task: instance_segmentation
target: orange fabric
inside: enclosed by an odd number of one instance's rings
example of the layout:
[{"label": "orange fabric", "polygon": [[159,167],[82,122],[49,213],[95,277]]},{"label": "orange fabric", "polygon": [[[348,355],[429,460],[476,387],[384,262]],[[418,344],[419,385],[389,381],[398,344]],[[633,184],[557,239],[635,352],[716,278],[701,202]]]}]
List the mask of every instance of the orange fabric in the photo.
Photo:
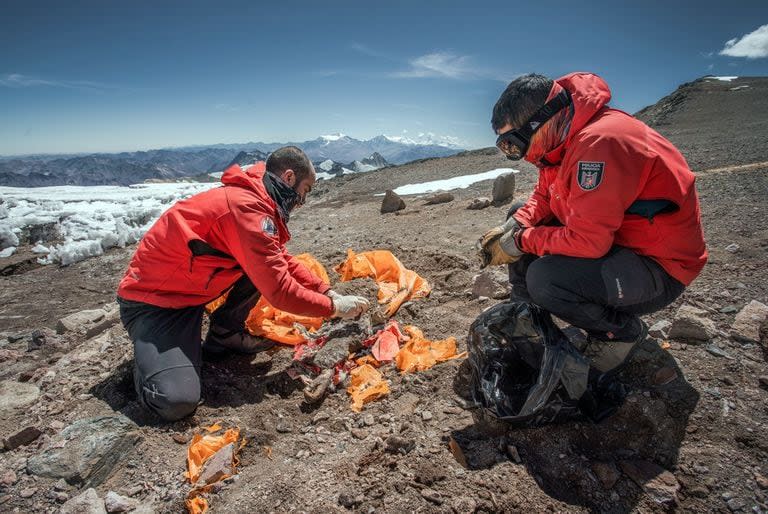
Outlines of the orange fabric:
[{"label": "orange fabric", "polygon": [[206,435],[195,434],[188,449],[187,462],[188,471],[184,474],[193,485],[198,479],[205,461],[213,455],[220,449],[230,443],[236,442],[239,438],[239,429],[229,429],[222,435],[214,435],[210,434]]},{"label": "orange fabric", "polygon": [[452,337],[437,341],[431,341],[425,338],[421,330],[414,326],[409,325],[404,328],[411,339],[405,343],[395,357],[397,368],[404,373],[425,370],[431,368],[437,363],[466,356],[466,352],[457,355],[456,340]]},{"label": "orange fabric", "polygon": [[350,374],[350,386],[346,389],[352,400],[352,410],[356,412],[360,412],[365,403],[366,404],[390,393],[388,383],[377,369],[369,364],[365,364],[352,370]]},{"label": "orange fabric", "polygon": [[185,502],[189,514],[203,514],[208,511],[209,506],[207,500],[200,496],[194,496],[187,499]]},{"label": "orange fabric", "polygon": [[352,250],[348,248],[346,261],[334,268],[341,276],[341,281],[348,281],[353,279],[370,277],[376,281],[379,287],[378,300],[380,304],[388,304],[385,312],[385,316],[392,316],[406,300],[427,297],[431,291],[431,287],[426,280],[413,271],[405,268],[402,264],[390,251],[382,250],[364,252],[357,254]]},{"label": "orange fabric", "polygon": [[[262,295],[251,311],[245,323],[246,328],[252,335],[265,337],[278,342],[290,345],[295,345],[306,341],[302,334],[294,327],[294,323],[298,323],[311,331],[319,329],[324,321],[323,317],[312,317],[296,315],[275,308],[267,300]],[[329,285],[330,281],[327,272],[321,263],[308,253],[295,256],[312,274],[321,279],[325,283]],[[220,297],[206,305],[208,312],[212,312],[225,302],[226,293]]]}]

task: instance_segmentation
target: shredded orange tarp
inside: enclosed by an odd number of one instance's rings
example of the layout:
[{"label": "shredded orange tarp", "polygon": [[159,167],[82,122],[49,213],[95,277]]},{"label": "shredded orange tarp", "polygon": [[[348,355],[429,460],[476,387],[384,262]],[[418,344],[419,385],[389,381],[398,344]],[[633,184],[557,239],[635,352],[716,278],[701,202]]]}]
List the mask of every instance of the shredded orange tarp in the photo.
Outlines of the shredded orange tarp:
[{"label": "shredded orange tarp", "polygon": [[[295,345],[306,341],[302,334],[294,327],[294,323],[298,323],[311,331],[319,329],[324,321],[322,317],[311,317],[292,314],[274,307],[262,296],[251,311],[245,323],[246,327],[252,335],[265,337],[284,344]],[[326,284],[330,283],[327,272],[321,263],[311,255],[306,253],[294,257],[307,267],[311,273],[323,280]],[[210,313],[223,304],[226,298],[226,294],[205,306]]]},{"label": "shredded orange tarp", "polygon": [[391,252],[384,250],[369,251],[357,254],[352,250],[348,248],[346,261],[334,268],[341,276],[341,281],[348,281],[353,279],[370,277],[376,281],[379,287],[378,300],[380,304],[388,304],[385,313],[388,317],[393,315],[406,300],[427,297],[432,289],[427,281],[413,271],[405,268],[402,264]]},{"label": "shredded orange tarp", "polygon": [[353,369],[350,374],[350,384],[347,390],[352,399],[352,410],[356,412],[360,412],[364,404],[368,403],[388,394],[389,390],[388,382],[384,379],[379,371],[369,364],[364,364]]},{"label": "shredded orange tarp", "polygon": [[415,326],[409,325],[404,328],[410,338],[400,349],[395,358],[398,369],[404,373],[425,370],[431,368],[437,363],[466,356],[466,352],[457,355],[456,340],[452,337],[437,341],[431,341],[425,338],[421,330]]},{"label": "shredded orange tarp", "polygon": [[[203,427],[208,433],[207,435],[195,434],[189,445],[187,453],[187,470],[184,474],[193,485],[197,482],[205,462],[219,450],[228,444],[237,442],[239,438],[239,429],[235,428],[226,430],[223,435],[213,435],[213,433],[221,429],[221,425],[215,424],[208,427]],[[191,490],[185,503],[190,514],[204,514],[208,509],[208,501],[199,494],[208,490],[209,484]],[[237,457],[235,457],[235,466],[237,463]]]}]

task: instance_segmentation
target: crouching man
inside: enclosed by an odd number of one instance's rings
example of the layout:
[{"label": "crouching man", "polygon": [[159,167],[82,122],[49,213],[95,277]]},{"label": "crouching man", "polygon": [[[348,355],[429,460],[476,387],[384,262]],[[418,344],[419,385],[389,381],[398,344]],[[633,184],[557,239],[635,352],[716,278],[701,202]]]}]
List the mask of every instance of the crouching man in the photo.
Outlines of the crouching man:
[{"label": "crouching man", "polygon": [[598,372],[613,374],[627,361],[631,351],[647,337],[647,326],[638,316],[654,312],[672,303],[701,271],[707,258],[693,173],[678,150],[666,139],[640,121],[623,112],[609,107],[610,89],[600,77],[587,73],[573,73],[554,81],[541,75],[522,76],[510,83],[497,102],[492,114],[492,126],[498,137],[496,145],[511,161],[523,158],[539,168],[538,182],[529,200],[519,208],[510,210],[506,223],[487,232],[480,241],[485,264],[508,264],[514,298],[532,302],[588,333],[588,341],[582,349]]},{"label": "crouching man", "polygon": [[[142,239],[118,288],[121,319],[133,342],[135,359],[134,378],[137,394],[143,406],[167,420],[177,420],[194,412],[201,398],[200,371],[203,349],[217,353],[228,351],[252,353],[268,348],[272,344],[245,332],[244,321],[262,294],[276,308],[300,315],[331,317],[356,317],[368,308],[368,301],[361,297],[339,295],[314,276],[284,248],[290,237],[287,225],[291,211],[303,204],[316,179],[315,169],[300,148],[288,146],[274,151],[264,163],[258,163],[245,171],[235,164],[222,175],[223,185],[178,202],[163,214]],[[205,304],[229,290],[226,302],[212,314],[205,342],[201,346],[201,331]]]}]

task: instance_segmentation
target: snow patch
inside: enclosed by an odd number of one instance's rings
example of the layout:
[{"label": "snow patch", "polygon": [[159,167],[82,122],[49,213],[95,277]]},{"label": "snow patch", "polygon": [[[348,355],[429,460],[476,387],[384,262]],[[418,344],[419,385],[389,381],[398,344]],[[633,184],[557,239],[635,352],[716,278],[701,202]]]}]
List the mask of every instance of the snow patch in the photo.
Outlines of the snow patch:
[{"label": "snow patch", "polygon": [[727,82],[730,82],[734,80],[740,78],[737,76],[707,76],[706,79],[710,79]]},{"label": "snow patch", "polygon": [[12,246],[11,246],[0,251],[0,258],[6,258],[12,256],[16,251],[16,247]]},{"label": "snow patch", "polygon": [[[61,186],[37,188],[22,188],[0,187],[0,196],[4,199],[8,215],[0,220],[0,242],[7,246],[18,246],[18,236],[25,228],[53,223],[64,241],[49,245],[47,254],[38,261],[45,264],[54,263],[71,264],[92,256],[102,254],[107,248],[122,247],[137,242],[165,210],[179,200],[220,185],[219,183],[159,183],[155,184],[140,184],[127,187],[115,186]],[[41,250],[42,245],[37,245],[32,251]]]},{"label": "snow patch", "polygon": [[334,165],[334,161],[330,159],[329,159],[322,162],[317,167],[327,172],[331,170],[332,169]]},{"label": "snow patch", "polygon": [[[477,182],[485,180],[494,179],[501,175],[509,173],[518,173],[518,170],[507,168],[500,168],[480,173],[421,183],[403,185],[393,190],[397,195],[408,195],[421,194],[442,191],[448,191],[456,189],[464,189]],[[382,192],[376,196],[383,196]]]},{"label": "snow patch", "polygon": [[735,91],[748,88],[751,86],[747,85],[740,85],[742,86],[738,86],[731,88],[730,87],[730,91]]},{"label": "snow patch", "polygon": [[320,173],[316,173],[316,179],[319,180],[328,180],[334,178],[336,175],[324,172],[318,172]]},{"label": "snow patch", "polygon": [[340,132],[335,134],[325,135],[320,136],[320,139],[322,139],[329,142],[334,141],[336,141],[345,137],[346,137],[346,135]]}]

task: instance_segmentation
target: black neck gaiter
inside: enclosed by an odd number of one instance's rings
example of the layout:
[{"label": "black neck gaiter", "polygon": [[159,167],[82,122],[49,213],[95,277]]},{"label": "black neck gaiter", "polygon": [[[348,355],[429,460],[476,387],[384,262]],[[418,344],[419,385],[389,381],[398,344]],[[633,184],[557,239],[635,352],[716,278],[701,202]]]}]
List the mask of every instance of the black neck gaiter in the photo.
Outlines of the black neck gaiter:
[{"label": "black neck gaiter", "polygon": [[278,210],[281,217],[287,225],[290,217],[290,213],[297,204],[301,203],[301,198],[292,187],[279,178],[267,172],[263,177],[263,182],[268,193],[278,206]]}]

